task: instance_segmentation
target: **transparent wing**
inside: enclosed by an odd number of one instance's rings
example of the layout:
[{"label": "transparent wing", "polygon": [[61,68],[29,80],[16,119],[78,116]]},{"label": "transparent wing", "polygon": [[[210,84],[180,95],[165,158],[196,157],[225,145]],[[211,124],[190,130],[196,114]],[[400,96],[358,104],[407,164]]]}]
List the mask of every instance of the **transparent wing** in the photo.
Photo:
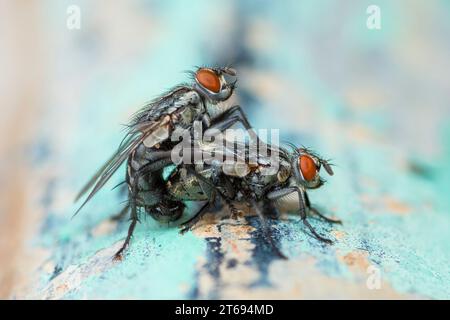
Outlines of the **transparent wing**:
[{"label": "transparent wing", "polygon": [[204,152],[214,155],[214,158],[219,159],[234,160],[235,162],[254,163],[264,164],[274,158],[271,156],[278,154],[281,150],[276,146],[270,145],[260,141],[257,146],[256,143],[252,144],[247,141],[233,140],[222,134],[219,135],[215,136],[213,141],[209,142],[200,142],[200,149]]},{"label": "transparent wing", "polygon": [[128,139],[124,140],[121,144],[118,149],[104,164],[91,178],[83,187],[76,196],[75,201],[77,201],[90,189],[100,177],[103,173],[107,172],[111,165],[116,161],[118,154],[125,150],[127,146],[131,143],[132,137],[128,137]]},{"label": "transparent wing", "polygon": [[161,96],[145,105],[142,109],[135,113],[130,122],[130,126],[134,127],[146,122],[157,121],[164,116],[172,113],[176,110],[187,105],[197,103],[200,99],[197,93],[187,86],[177,86]]},{"label": "transparent wing", "polygon": [[170,128],[170,114],[191,104],[198,103],[198,94],[187,87],[177,87],[168,93],[148,104],[133,117],[129,125],[130,130],[116,151],[86,184],[80,191],[76,197],[75,202],[89,192],[87,197],[74,215],[78,214],[85,205],[106,183],[117,170],[136,148],[142,143],[148,148],[152,147],[158,143],[165,141],[169,136]]},{"label": "transparent wing", "polygon": [[[90,190],[91,190],[89,194],[82,204],[75,213],[74,216],[80,212],[80,211],[86,204],[106,183],[139,144],[143,143],[146,138],[151,135],[153,127],[149,127],[145,133],[131,133],[129,137],[124,140],[117,150],[85,185],[78,194],[75,201],[79,200],[83,196]],[[158,124],[154,124],[155,127]]]},{"label": "transparent wing", "polygon": [[199,148],[203,153],[205,155],[210,155],[215,159],[224,161],[226,160],[231,161],[233,160],[237,162],[245,162],[249,147],[247,143],[240,141],[234,141],[226,138],[224,134],[220,134],[213,137],[213,141],[207,141],[209,142],[201,141],[199,143]]}]

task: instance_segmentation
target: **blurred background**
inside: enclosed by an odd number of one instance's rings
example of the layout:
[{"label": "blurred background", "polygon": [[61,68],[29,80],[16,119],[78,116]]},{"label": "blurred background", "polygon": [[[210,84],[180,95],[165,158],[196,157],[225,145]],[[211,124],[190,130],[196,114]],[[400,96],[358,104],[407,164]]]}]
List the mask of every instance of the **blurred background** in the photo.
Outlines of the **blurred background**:
[{"label": "blurred background", "polygon": [[[347,298],[450,298],[450,79],[450,1],[397,0],[243,1],[112,1],[101,0],[41,1],[1,0],[0,13],[0,298]],[[118,211],[124,196],[110,188],[123,179],[123,169],[77,218],[70,220],[75,208],[73,198],[80,187],[113,151],[124,133],[122,126],[140,106],[172,86],[188,79],[184,71],[203,64],[232,65],[237,69],[239,80],[235,98],[257,128],[278,128],[282,140],[305,145],[334,160],[336,173],[323,188],[310,196],[325,213],[344,219],[344,226],[329,226],[318,221],[312,222],[319,231],[332,234],[337,243],[326,249],[308,236],[295,216],[273,223],[279,244],[290,258],[287,262],[272,258],[262,243],[255,219],[219,230],[211,224],[181,238],[175,227],[159,226],[149,219],[139,225],[127,258],[119,265],[110,264],[108,258],[126,234],[127,224],[108,224],[107,218]],[[370,265],[381,271],[382,287],[373,290],[366,284]],[[371,4],[380,9],[380,28],[370,29],[373,13],[366,11]]]}]

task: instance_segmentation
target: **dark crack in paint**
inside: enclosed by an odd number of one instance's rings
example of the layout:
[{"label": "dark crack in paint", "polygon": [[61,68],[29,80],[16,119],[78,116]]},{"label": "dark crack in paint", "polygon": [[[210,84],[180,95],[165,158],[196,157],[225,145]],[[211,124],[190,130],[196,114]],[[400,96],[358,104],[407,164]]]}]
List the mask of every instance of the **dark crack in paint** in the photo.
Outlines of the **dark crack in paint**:
[{"label": "dark crack in paint", "polygon": [[260,278],[250,285],[250,287],[263,286],[272,286],[268,278],[268,273],[269,265],[274,261],[282,259],[275,250],[280,249],[282,233],[279,227],[282,225],[276,220],[267,220],[267,227],[269,231],[269,236],[272,238],[273,244],[277,249],[272,246],[266,238],[260,219],[257,217],[246,217],[246,219],[250,225],[256,229],[251,234],[251,241],[255,246],[252,252],[252,262],[257,268],[260,274]]},{"label": "dark crack in paint", "polygon": [[222,241],[220,237],[207,237],[205,239],[207,243],[207,247],[206,251],[207,261],[203,267],[204,267],[214,280],[214,288],[210,293],[209,299],[218,299],[220,285],[221,281],[220,276],[220,267],[223,262],[224,255],[221,248],[222,244],[221,241]]}]

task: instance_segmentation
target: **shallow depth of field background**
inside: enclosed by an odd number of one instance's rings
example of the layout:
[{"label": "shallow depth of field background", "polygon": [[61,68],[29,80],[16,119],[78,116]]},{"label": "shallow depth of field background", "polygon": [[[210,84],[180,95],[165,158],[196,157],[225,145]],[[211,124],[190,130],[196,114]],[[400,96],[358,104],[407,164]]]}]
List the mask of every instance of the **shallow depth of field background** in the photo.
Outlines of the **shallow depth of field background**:
[{"label": "shallow depth of field background", "polygon": [[[450,298],[450,3],[446,1],[349,1],[98,1],[7,1],[0,4],[0,298],[378,298]],[[120,141],[124,131],[122,126],[136,109],[165,90],[187,79],[183,71],[204,64],[234,65],[239,77],[236,102],[242,105],[255,128],[279,128],[282,140],[313,148],[326,157],[334,159],[336,173],[322,189],[310,193],[313,202],[325,213],[344,219],[344,226],[330,226],[313,218],[311,224],[337,241],[330,247],[319,244],[307,234],[295,214],[272,223],[278,245],[291,258],[287,261],[275,260],[258,232],[258,221],[251,217],[233,224],[216,221],[199,226],[196,231],[180,237],[176,227],[159,226],[148,218],[139,226],[125,261],[114,265],[108,259],[126,235],[127,223],[111,224],[105,219],[119,210],[124,196],[110,188],[123,179],[123,169],[76,219],[69,219],[76,208],[72,199],[85,180],[106,160]],[[381,7],[381,30],[368,30],[366,9],[371,3]],[[66,26],[68,5],[77,5],[81,11],[81,30],[69,30]],[[382,287],[371,291],[366,284],[370,265],[380,271]],[[224,223],[220,230],[214,225]]]}]

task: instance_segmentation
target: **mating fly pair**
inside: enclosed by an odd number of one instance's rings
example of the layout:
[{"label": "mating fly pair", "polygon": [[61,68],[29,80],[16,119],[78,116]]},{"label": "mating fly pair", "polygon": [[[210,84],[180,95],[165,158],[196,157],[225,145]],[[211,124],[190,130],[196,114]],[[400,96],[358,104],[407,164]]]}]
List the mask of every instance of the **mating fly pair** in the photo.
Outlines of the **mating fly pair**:
[{"label": "mating fly pair", "polygon": [[[225,174],[216,165],[209,168],[215,173],[209,176],[203,172],[197,172],[192,165],[181,165],[167,178],[164,173],[166,168],[173,164],[170,155],[177,142],[171,140],[172,133],[177,130],[191,130],[194,122],[200,121],[204,129],[216,129],[222,133],[239,121],[254,139],[255,134],[240,106],[230,104],[230,99],[235,88],[236,79],[228,79],[236,77],[236,72],[230,68],[201,68],[192,73],[192,83],[177,86],[165,94],[149,103],[133,117],[129,125],[129,129],[118,149],[113,155],[88,182],[80,192],[76,199],[88,193],[87,197],[75,214],[79,212],[83,207],[106,183],[122,164],[127,160],[126,180],[129,195],[126,207],[121,212],[121,216],[130,212],[130,224],[127,236],[121,248],[116,254],[116,258],[120,258],[122,253],[130,241],[140,212],[144,212],[160,222],[178,221],[185,208],[184,202],[189,198],[178,190],[184,189],[190,192],[197,186],[201,185],[204,199],[207,203],[200,212],[184,225],[186,231],[202,216],[214,194],[220,195],[229,204],[238,197],[225,194],[221,188],[210,189],[210,184],[219,182],[239,189],[241,195],[247,192],[255,192],[252,187],[258,184],[258,177],[254,175],[247,176],[251,181],[244,179],[239,180]],[[254,204],[262,199],[269,201],[278,200],[292,192],[297,192],[301,205],[302,219],[316,237],[322,240],[327,241],[316,233],[306,220],[306,210],[310,205],[304,187],[319,186],[316,181],[321,163],[331,174],[328,164],[316,156],[303,152],[302,155],[309,158],[299,162],[298,170],[291,168],[291,175],[301,175],[306,183],[303,188],[284,184],[290,177],[273,189],[270,183],[264,186],[272,191],[256,196],[247,196],[246,201],[253,200]],[[287,161],[291,161],[292,154],[282,151]],[[180,174],[185,171],[189,172],[181,178]],[[314,169],[317,175],[312,177]]]}]

